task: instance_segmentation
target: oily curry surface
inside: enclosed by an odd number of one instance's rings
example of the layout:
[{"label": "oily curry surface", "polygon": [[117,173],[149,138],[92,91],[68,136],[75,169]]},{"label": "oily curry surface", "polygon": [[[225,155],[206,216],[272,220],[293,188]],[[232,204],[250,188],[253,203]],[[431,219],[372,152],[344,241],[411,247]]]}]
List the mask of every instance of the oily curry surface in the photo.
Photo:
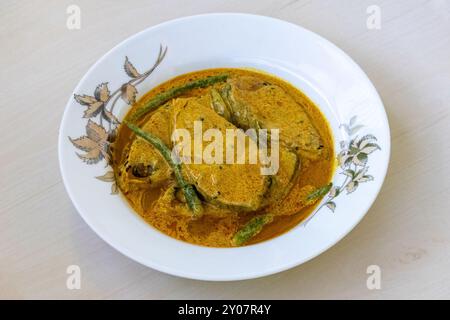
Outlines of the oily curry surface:
[{"label": "oily curry surface", "polygon": [[[149,92],[133,106],[120,126],[113,149],[113,167],[120,190],[135,211],[154,227],[175,238],[196,244],[217,247],[229,247],[257,243],[282,234],[306,218],[320,201],[328,187],[334,170],[334,155],[332,134],[327,121],[317,107],[302,92],[283,80],[261,72],[244,69],[209,69],[183,75],[162,84]],[[261,175],[261,162],[253,163],[188,163],[174,164],[164,152],[173,148],[175,143],[172,134],[175,129],[185,129],[194,136],[194,121],[201,121],[203,130],[214,129],[223,134],[232,129],[253,130],[257,132],[278,128],[279,166],[275,174]],[[272,138],[266,145],[256,136],[247,136],[245,145],[250,151],[262,146],[268,148]],[[189,155],[194,158],[198,155],[193,151]],[[203,150],[209,142],[202,141]],[[222,142],[225,149],[228,142]]]}]

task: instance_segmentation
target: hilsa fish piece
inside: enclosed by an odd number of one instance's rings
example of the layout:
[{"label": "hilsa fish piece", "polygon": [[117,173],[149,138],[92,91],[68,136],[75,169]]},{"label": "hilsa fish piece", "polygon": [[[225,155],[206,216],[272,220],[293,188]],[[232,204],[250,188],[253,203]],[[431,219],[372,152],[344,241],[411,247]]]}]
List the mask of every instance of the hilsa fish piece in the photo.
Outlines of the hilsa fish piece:
[{"label": "hilsa fish piece", "polygon": [[223,95],[225,100],[232,111],[232,120],[240,127],[244,128],[267,129],[280,129],[280,142],[294,152],[305,158],[316,160],[320,158],[322,154],[324,145],[322,139],[310,119],[308,115],[301,105],[294,100],[284,89],[276,85],[268,83],[256,78],[249,76],[234,78],[228,78],[228,86],[224,87]]}]

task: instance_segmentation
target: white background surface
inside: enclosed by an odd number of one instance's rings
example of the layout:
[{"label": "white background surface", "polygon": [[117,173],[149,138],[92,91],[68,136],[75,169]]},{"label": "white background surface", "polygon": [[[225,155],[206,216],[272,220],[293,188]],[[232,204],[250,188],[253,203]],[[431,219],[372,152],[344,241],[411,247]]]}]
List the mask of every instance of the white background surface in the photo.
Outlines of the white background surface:
[{"label": "white background surface", "polygon": [[[448,139],[450,135],[450,1],[445,0],[299,1],[215,1],[83,1],[3,1],[0,5],[0,64],[0,107],[2,143],[0,150],[0,298],[235,298],[450,298],[450,258],[449,171],[450,149]],[[194,14],[223,11],[252,13],[272,16],[302,25],[334,42],[358,62],[377,87],[387,109],[392,135],[392,152],[390,168],[383,188],[376,202],[363,221],[340,243],[314,260],[291,270],[261,279],[226,283],[203,282],[172,277],[144,267],[119,254],[96,236],[79,217],[65,192],[59,172],[57,157],[57,133],[64,107],[73,89],[90,65],[120,41],[145,28],[173,18]],[[382,272],[382,289],[370,291],[366,286],[366,268],[372,264],[380,265]],[[73,264],[79,265],[82,272],[81,290],[67,290],[66,285],[66,268]],[[81,9],[81,30],[66,29],[66,7],[76,3]],[[367,30],[367,7],[373,4],[380,6],[382,15],[382,30]]]}]

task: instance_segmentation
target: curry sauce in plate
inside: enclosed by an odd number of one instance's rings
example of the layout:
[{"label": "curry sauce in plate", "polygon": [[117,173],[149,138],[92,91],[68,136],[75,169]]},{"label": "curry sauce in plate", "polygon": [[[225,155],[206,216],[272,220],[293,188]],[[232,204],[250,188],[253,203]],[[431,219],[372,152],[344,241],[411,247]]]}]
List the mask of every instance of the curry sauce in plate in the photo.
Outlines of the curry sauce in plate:
[{"label": "curry sauce in plate", "polygon": [[[145,94],[130,110],[118,130],[116,140],[112,148],[113,167],[119,189],[133,209],[152,226],[172,237],[195,244],[214,247],[229,247],[253,244],[278,236],[296,226],[311,214],[323,196],[328,192],[335,165],[332,134],[328,122],[315,104],[299,90],[290,84],[276,77],[255,70],[223,68],[203,70],[179,76],[162,84]],[[254,151],[262,148],[268,150],[277,145],[277,170],[271,174],[262,174],[263,161],[250,162],[250,152],[241,163],[196,161],[208,151],[213,143],[226,149],[230,147],[230,141],[216,137],[221,134],[225,137],[234,130],[243,134],[245,148]],[[178,129],[193,138],[185,142],[194,143],[194,148],[186,149],[191,161],[173,160],[176,143],[173,133]],[[197,123],[201,125],[204,134],[202,139],[198,140]],[[216,158],[227,158],[225,153],[218,155],[215,148],[211,154]],[[238,159],[242,151],[236,150],[233,158]],[[207,132],[216,132],[206,139]],[[196,145],[203,153],[196,153]],[[263,132],[268,142],[261,138]]]}]

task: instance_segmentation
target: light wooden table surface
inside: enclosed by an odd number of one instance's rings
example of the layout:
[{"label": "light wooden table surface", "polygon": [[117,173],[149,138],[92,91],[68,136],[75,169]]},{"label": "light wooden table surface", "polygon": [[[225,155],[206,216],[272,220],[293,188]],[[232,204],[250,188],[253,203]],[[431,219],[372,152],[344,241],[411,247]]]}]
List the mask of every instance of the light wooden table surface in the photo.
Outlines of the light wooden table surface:
[{"label": "light wooden table surface", "polygon": [[[2,0],[0,6],[0,93],[1,137],[0,160],[0,298],[130,298],[185,299],[212,298],[341,298],[450,298],[450,145],[450,0],[362,0],[294,1],[192,0],[110,1],[65,0],[13,1]],[[225,283],[203,282],[172,277],[139,265],[117,252],[99,238],[80,218],[65,192],[59,171],[57,155],[58,128],[66,102],[81,77],[96,60],[120,41],[141,30],[167,20],[193,14],[228,11],[245,12],[272,16],[299,24],[329,39],[343,49],[359,63],[373,81],[384,101],[390,121],[392,137],[392,155],[388,175],[379,197],[363,221],[343,240],[330,250],[306,264],[276,275],[254,280]],[[66,285],[66,267],[73,264],[81,266],[82,286],[80,290],[67,290]],[[368,290],[366,268],[372,264],[380,265],[382,273],[382,290]],[[71,3],[81,7],[81,30],[68,30],[66,9]],[[381,8],[381,30],[368,30],[366,8],[373,3]]]}]

